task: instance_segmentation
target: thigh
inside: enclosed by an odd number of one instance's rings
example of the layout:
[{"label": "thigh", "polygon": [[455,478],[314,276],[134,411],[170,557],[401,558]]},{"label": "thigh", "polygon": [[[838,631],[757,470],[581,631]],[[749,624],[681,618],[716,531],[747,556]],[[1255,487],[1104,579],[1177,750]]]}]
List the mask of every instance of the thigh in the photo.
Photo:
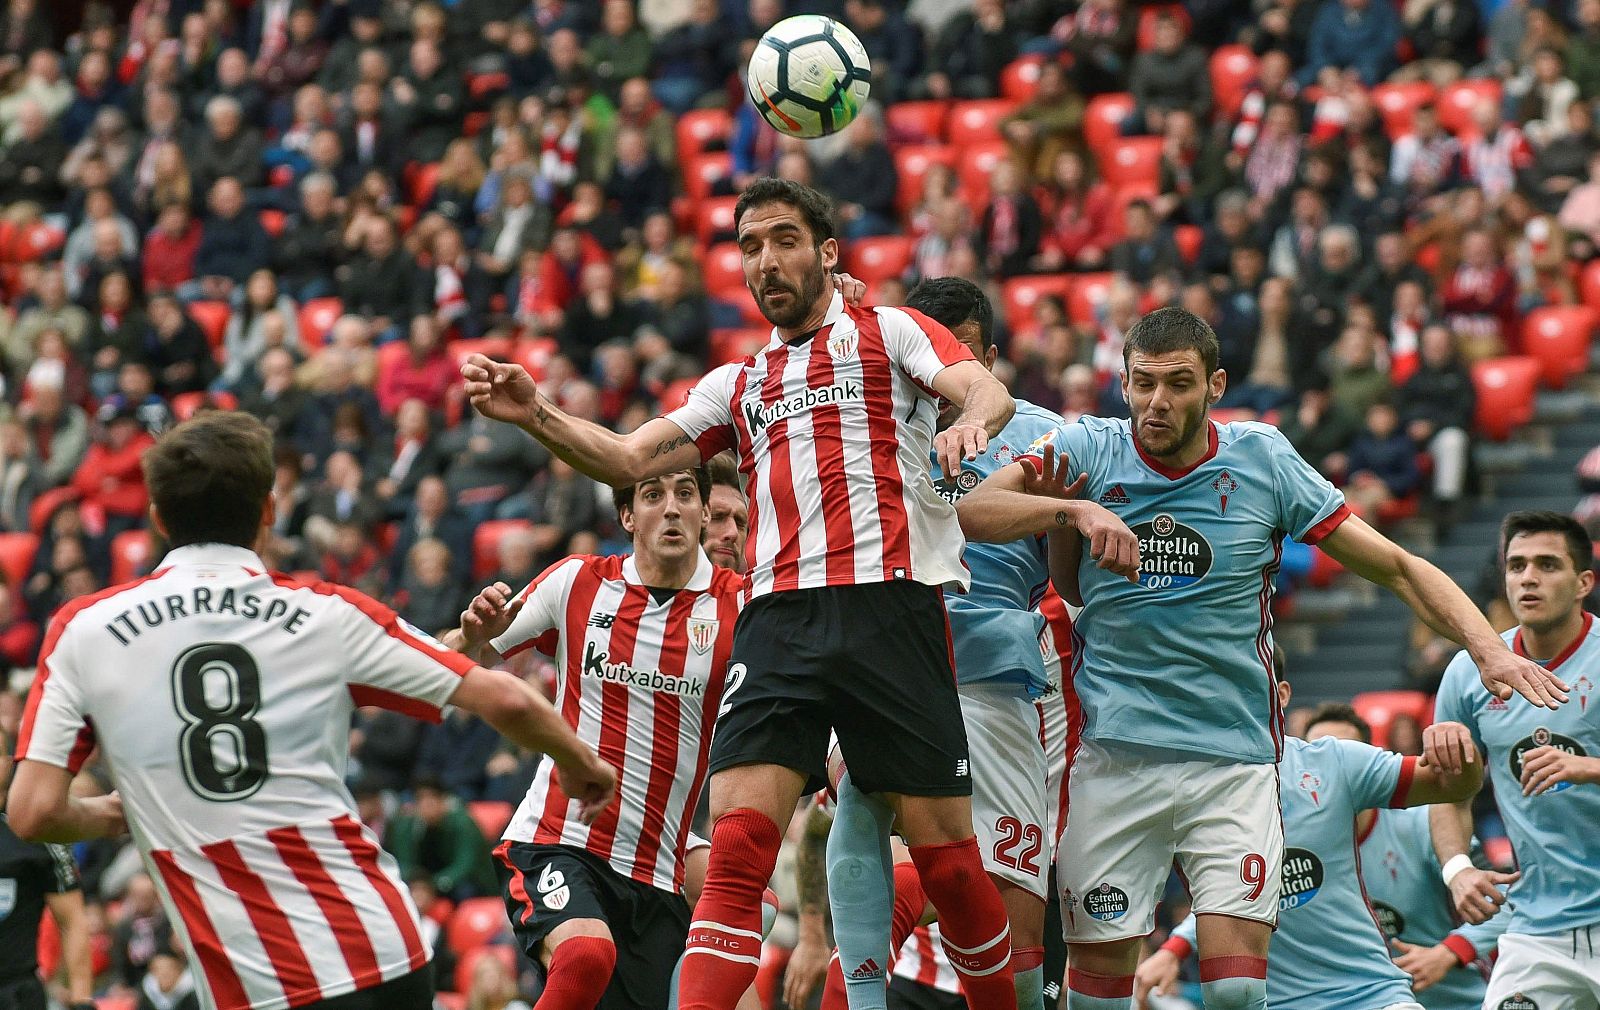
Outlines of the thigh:
[{"label": "thigh", "polygon": [[497,865],[503,898],[518,944],[529,959],[537,965],[543,965],[541,954],[545,940],[561,925],[578,919],[593,919],[608,923],[615,936],[614,910],[602,882],[593,868],[576,853],[561,846],[526,843],[512,843],[497,850]]},{"label": "thigh", "polygon": [[936,588],[903,581],[827,590],[840,632],[840,645],[830,671],[829,702],[841,749],[854,781],[861,790],[916,796],[967,796],[972,790],[969,752],[957,694],[943,594]]},{"label": "thigh", "polygon": [[1594,1010],[1596,999],[1590,980],[1586,979],[1572,956],[1570,933],[1545,938],[1507,932],[1500,939],[1497,959],[1485,995],[1484,1010]]},{"label": "thigh", "polygon": [[1218,914],[1275,925],[1281,892],[1284,843],[1275,765],[1224,765],[1205,762],[1183,763],[1178,780],[1176,830],[1176,857],[1191,894],[1195,914]]},{"label": "thigh", "polygon": [[689,909],[682,897],[632,881],[623,884],[628,890],[626,923],[618,923],[620,931],[617,936],[618,959],[611,983],[597,1010],[658,1010],[662,1004],[661,994],[669,991],[673,972],[685,948],[690,919]]},{"label": "thigh", "polygon": [[1079,747],[1069,772],[1069,798],[1057,860],[1061,907],[1068,943],[1089,944],[1126,940],[1149,934],[1154,927],[1154,911],[1169,875],[1175,846],[1172,831],[1173,789],[1170,763],[1141,760],[1120,750],[1113,752],[1090,740]]},{"label": "thigh", "polygon": [[986,871],[1043,899],[1047,894],[1047,880],[1053,843],[1045,799],[1045,754],[1039,739],[1037,708],[1031,701],[1004,690],[962,690],[960,700],[971,758],[973,779],[972,820]]}]

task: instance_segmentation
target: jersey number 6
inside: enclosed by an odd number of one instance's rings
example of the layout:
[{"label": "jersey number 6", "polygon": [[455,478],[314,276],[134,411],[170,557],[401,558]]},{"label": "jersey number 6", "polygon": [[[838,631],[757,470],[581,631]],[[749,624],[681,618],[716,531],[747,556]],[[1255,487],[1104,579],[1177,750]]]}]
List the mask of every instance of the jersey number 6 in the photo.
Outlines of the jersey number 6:
[{"label": "jersey number 6", "polygon": [[177,713],[184,725],[178,741],[182,770],[188,786],[201,798],[221,802],[241,800],[255,793],[267,779],[267,741],[264,729],[254,718],[261,704],[260,675],[255,660],[244,648],[232,643],[207,643],[191,647],[178,657],[172,671],[172,690]]}]

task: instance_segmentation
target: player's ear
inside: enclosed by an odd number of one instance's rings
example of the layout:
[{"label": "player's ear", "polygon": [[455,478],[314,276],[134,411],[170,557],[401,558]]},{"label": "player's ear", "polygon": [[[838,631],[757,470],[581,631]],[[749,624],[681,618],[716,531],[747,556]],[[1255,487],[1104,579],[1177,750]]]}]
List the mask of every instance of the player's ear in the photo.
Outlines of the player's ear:
[{"label": "player's ear", "polygon": [[984,352],[984,358],[986,366],[992,371],[998,356],[998,350],[997,346],[991,344],[989,348]]},{"label": "player's ear", "polygon": [[823,269],[827,272],[831,272],[837,267],[839,260],[839,246],[836,238],[831,237],[824,240],[819,247],[819,253],[821,257]]},{"label": "player's ear", "polygon": [[1222,397],[1227,387],[1227,376],[1225,370],[1220,367],[1213,371],[1208,380],[1208,405],[1215,405]]},{"label": "player's ear", "polygon": [[1578,573],[1579,588],[1583,597],[1587,598],[1594,588],[1595,580],[1595,575],[1593,570],[1587,569]]},{"label": "player's ear", "polygon": [[619,511],[619,521],[621,526],[627,532],[631,538],[635,532],[634,517],[634,513],[631,505],[623,505]]}]

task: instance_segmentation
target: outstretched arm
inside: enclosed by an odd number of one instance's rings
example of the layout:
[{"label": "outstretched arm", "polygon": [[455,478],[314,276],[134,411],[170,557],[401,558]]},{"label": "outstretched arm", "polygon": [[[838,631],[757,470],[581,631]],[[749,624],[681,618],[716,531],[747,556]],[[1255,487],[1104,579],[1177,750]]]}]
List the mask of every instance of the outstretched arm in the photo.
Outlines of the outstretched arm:
[{"label": "outstretched arm", "polygon": [[1412,778],[1399,806],[1408,807],[1455,803],[1470,800],[1480,790],[1484,776],[1483,767],[1465,727],[1455,723],[1437,723],[1429,728],[1439,734],[1457,734],[1456,738],[1465,741],[1465,750],[1460,752],[1462,759],[1458,762],[1436,762],[1425,755],[1416,763]]},{"label": "outstretched arm", "polygon": [[1538,664],[1513,654],[1472,601],[1440,569],[1393,543],[1358,517],[1350,516],[1318,544],[1329,555],[1360,576],[1395,593],[1433,630],[1465,648],[1476,664],[1486,689],[1504,701],[1517,692],[1537,707],[1555,708],[1567,701],[1567,685]]},{"label": "outstretched arm", "polygon": [[1015,402],[1003,384],[978,362],[969,360],[944,367],[933,380],[933,386],[939,394],[961,408],[961,414],[935,438],[934,449],[945,474],[959,473],[962,459],[973,460],[987,450],[988,439],[998,435],[1015,413]]},{"label": "outstretched arm", "polygon": [[650,420],[628,435],[620,435],[600,425],[566,414],[541,393],[529,373],[520,365],[495,362],[482,354],[471,354],[461,368],[466,392],[474,407],[484,416],[518,426],[567,463],[592,478],[614,486],[627,486],[649,477],[693,467],[701,463],[701,454],[688,435],[674,422],[661,418]]}]

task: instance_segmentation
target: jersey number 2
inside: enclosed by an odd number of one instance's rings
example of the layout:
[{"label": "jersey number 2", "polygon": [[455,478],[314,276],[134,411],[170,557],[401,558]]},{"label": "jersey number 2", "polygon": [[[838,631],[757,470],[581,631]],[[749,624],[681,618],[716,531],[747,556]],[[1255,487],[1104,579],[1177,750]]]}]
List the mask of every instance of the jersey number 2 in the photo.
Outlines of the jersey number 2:
[{"label": "jersey number 2", "polygon": [[260,674],[254,658],[243,648],[232,643],[207,643],[188,648],[178,659],[172,670],[172,689],[177,714],[184,724],[178,742],[183,774],[190,789],[203,798],[219,802],[236,801],[254,794],[267,778],[267,741],[264,729],[254,718],[260,708]]},{"label": "jersey number 2", "polygon": [[[995,843],[994,857],[996,862],[1029,874],[1036,874],[1040,872],[1037,859],[1043,849],[1043,832],[1039,826],[1031,823],[1025,824],[1014,817],[1007,815],[997,819],[996,828],[1004,837]],[[1018,854],[1017,847],[1025,843],[1026,847]]]}]

